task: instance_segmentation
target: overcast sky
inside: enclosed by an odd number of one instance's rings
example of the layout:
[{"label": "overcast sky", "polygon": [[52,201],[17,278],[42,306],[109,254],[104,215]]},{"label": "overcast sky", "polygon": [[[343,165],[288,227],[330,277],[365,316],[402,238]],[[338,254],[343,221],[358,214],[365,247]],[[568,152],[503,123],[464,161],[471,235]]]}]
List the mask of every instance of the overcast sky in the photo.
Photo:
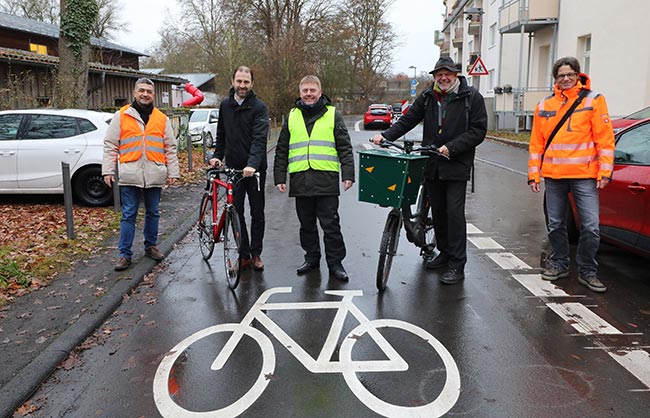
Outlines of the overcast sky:
[{"label": "overcast sky", "polygon": [[[442,28],[444,8],[441,0],[396,0],[389,13],[389,19],[400,36],[401,46],[393,53],[394,59],[393,72],[397,73],[402,72],[412,76],[414,70],[409,66],[415,66],[418,73],[431,71],[439,54],[439,49],[433,44],[434,30]],[[176,14],[178,9],[176,0],[121,0],[121,18],[128,23],[128,31],[124,31],[118,35],[116,42],[121,45],[129,47],[144,53],[150,51],[158,39],[158,33],[171,10],[172,14]]]}]

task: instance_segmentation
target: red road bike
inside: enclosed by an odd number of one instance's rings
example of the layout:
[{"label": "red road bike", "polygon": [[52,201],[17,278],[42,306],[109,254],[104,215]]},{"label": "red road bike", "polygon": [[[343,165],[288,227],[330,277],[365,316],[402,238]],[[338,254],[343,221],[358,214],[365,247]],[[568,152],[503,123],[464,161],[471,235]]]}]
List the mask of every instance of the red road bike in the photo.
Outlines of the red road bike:
[{"label": "red road bike", "polygon": [[[242,170],[225,167],[220,169],[214,168],[208,169],[206,174],[207,178],[206,191],[201,198],[198,227],[200,250],[205,261],[209,260],[214,252],[215,243],[223,242],[225,272],[228,285],[231,289],[235,289],[239,282],[241,271],[240,243],[241,235],[241,226],[238,214],[233,203],[233,187],[242,177]],[[220,178],[221,174],[225,175],[225,181]]]}]

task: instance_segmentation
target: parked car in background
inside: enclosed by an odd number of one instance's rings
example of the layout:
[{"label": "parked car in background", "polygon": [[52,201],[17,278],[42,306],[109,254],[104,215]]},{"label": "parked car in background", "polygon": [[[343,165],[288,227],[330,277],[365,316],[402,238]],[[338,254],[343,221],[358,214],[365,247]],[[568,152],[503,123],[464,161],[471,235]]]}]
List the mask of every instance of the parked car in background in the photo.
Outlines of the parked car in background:
[{"label": "parked car in background", "polygon": [[642,120],[650,117],[650,106],[642,109],[624,117],[616,119],[612,119],[612,124],[615,133]]},{"label": "parked car in background", "polygon": [[219,109],[213,108],[198,108],[190,110],[189,124],[188,128],[192,143],[203,143],[205,137],[207,147],[214,147],[217,134],[217,126],[219,115]]},{"label": "parked car in background", "polygon": [[401,116],[402,114],[402,106],[401,102],[397,103],[393,103],[392,105],[392,109],[393,113],[398,115]]},{"label": "parked car in background", "polygon": [[104,137],[113,114],[75,109],[58,110],[54,109],[0,111],[0,194],[63,194],[62,162],[69,163],[72,186],[72,192],[76,202],[90,206],[103,206],[112,203],[112,190],[104,183],[101,171]]},{"label": "parked car in background", "polygon": [[[599,192],[600,202],[600,233],[603,240],[650,258],[650,118],[646,118],[619,132],[616,136],[616,147],[614,157],[613,182]],[[577,243],[579,233],[579,220],[574,202],[571,199],[572,209],[568,225],[570,240]]]},{"label": "parked car in background", "polygon": [[368,108],[364,115],[364,129],[369,129],[373,127],[387,128],[392,125],[392,112],[389,106],[384,104],[371,104]]}]

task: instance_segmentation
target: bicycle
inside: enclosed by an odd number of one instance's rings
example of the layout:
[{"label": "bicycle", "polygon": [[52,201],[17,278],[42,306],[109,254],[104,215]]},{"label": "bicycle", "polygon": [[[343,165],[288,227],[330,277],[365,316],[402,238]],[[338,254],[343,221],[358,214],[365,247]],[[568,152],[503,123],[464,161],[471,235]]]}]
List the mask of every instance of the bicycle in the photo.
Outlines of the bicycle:
[{"label": "bicycle", "polygon": [[[412,211],[410,204],[404,203],[399,207],[393,207],[388,214],[381,238],[376,279],[376,288],[382,292],[386,287],[392,264],[398,246],[401,227],[405,229],[407,240],[420,248],[420,256],[426,261],[434,255],[436,241],[428,195],[422,182],[419,187],[415,205],[415,212]],[[416,140],[403,140],[403,145],[393,141],[384,140],[378,145],[383,148],[395,148],[406,154],[416,152],[441,155],[436,147],[432,145],[415,147]]]},{"label": "bicycle", "polygon": [[[269,337],[260,331],[258,324],[263,326],[299,361],[312,373],[341,373],[349,388],[360,401],[378,414],[389,417],[441,417],[453,407],[460,395],[460,375],[457,365],[448,350],[438,340],[425,330],[407,322],[389,319],[370,320],[352,301],[353,297],[363,295],[361,290],[331,290],[324,293],[342,297],[338,301],[269,303],[268,299],[275,293],[292,293],[292,287],[266,289],[240,323],[220,324],[203,329],[187,337],[166,353],[158,367],[153,382],[153,395],[156,406],[163,417],[195,416],[210,417],[234,417],[243,413],[259,398],[274,375],[276,360],[273,345]],[[212,371],[222,370],[245,335],[258,343],[262,356],[262,363],[259,375],[247,392],[238,399],[220,409],[200,412],[190,411],[177,404],[169,392],[170,383],[176,380],[174,366],[178,359],[185,364],[195,348],[203,344],[198,341],[220,333],[232,333],[216,356],[210,367]],[[378,330],[387,328],[395,328],[418,337],[417,341],[427,344],[441,358],[445,371],[445,382],[438,396],[431,402],[414,406],[395,405],[378,398],[363,383],[357,373],[406,371],[410,366]],[[333,309],[337,311],[326,339],[317,358],[313,357],[268,316],[267,311],[296,310]],[[352,360],[352,348],[367,334],[383,353],[384,358],[377,360]],[[338,361],[333,361],[332,357],[337,347],[348,313],[355,317],[360,323],[340,343]],[[422,347],[415,348],[422,353]]]},{"label": "bicycle", "polygon": [[[233,188],[244,171],[225,167],[220,169],[214,168],[208,169],[206,173],[207,180],[206,191],[201,198],[198,227],[199,243],[202,256],[204,260],[209,261],[214,251],[215,242],[223,242],[224,256],[224,262],[227,282],[230,289],[235,289],[239,282],[241,272],[240,253],[241,226],[238,214],[233,203]],[[225,181],[219,178],[220,174],[227,176]],[[218,208],[222,208],[221,213]]]}]

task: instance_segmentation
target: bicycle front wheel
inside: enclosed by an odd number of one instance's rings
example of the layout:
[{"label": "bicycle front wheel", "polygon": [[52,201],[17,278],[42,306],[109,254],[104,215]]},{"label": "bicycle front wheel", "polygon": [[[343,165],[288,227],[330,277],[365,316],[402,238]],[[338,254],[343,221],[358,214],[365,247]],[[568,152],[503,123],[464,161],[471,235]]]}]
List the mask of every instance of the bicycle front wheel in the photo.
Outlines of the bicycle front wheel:
[{"label": "bicycle front wheel", "polygon": [[205,261],[210,259],[213,253],[215,244],[215,236],[214,232],[215,226],[212,197],[209,193],[204,193],[203,198],[202,196],[200,207],[198,227],[199,243],[201,253]]},{"label": "bicycle front wheel", "polygon": [[225,270],[228,286],[232,289],[236,288],[240,279],[241,267],[240,249],[241,239],[241,227],[239,217],[235,208],[231,206],[227,211],[225,220],[223,236],[224,258]]},{"label": "bicycle front wheel", "polygon": [[381,291],[386,288],[394,255],[395,255],[398,244],[401,225],[401,216],[398,209],[394,209],[389,213],[383,232],[379,252],[379,258],[377,270],[376,283],[377,289]]}]

